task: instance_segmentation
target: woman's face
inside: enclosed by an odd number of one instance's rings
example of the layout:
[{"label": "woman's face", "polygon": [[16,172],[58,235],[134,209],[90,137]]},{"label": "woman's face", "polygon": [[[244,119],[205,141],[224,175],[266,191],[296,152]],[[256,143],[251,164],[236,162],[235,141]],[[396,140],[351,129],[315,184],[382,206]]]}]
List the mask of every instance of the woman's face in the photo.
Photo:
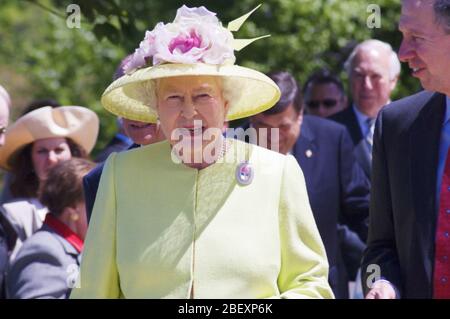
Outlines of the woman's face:
[{"label": "woman's face", "polygon": [[[161,127],[166,138],[170,141],[171,145],[175,146],[187,141],[190,148],[183,150],[184,155],[190,152],[189,158],[196,164],[199,159],[199,154],[203,155],[203,151],[207,145],[217,140],[221,133],[228,108],[228,102],[224,100],[220,78],[209,76],[186,76],[161,79],[157,86],[157,91],[158,113]],[[204,156],[201,158],[204,163]]]},{"label": "woman's face", "polygon": [[66,139],[57,137],[59,138],[51,138],[41,139],[34,142],[32,146],[31,153],[32,161],[34,170],[40,182],[45,180],[49,170],[56,164],[61,161],[67,160],[71,158],[71,151]]}]

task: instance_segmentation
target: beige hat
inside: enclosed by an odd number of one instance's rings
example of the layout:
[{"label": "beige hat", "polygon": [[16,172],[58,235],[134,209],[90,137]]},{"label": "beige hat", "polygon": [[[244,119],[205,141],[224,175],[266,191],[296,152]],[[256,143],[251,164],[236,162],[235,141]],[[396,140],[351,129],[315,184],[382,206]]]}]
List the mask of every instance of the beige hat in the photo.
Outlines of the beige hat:
[{"label": "beige hat", "polygon": [[21,117],[7,129],[5,139],[5,145],[0,148],[0,167],[7,169],[11,169],[11,164],[17,152],[27,145],[37,140],[42,139],[56,137],[62,137],[69,138],[82,147],[87,153],[91,152],[96,142],[99,130],[99,120],[97,114],[85,107],[77,106],[63,106],[55,108],[47,106],[35,110]]}]

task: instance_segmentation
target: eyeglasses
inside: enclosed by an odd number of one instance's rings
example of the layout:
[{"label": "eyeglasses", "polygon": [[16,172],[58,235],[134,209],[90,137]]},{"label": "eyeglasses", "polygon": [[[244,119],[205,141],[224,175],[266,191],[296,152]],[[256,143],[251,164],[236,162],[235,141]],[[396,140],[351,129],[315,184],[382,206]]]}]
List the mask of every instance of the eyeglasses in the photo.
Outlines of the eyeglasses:
[{"label": "eyeglasses", "polygon": [[332,108],[336,106],[338,102],[336,99],[326,99],[322,100],[315,100],[307,101],[306,104],[309,108],[314,109],[318,108],[321,104],[325,106],[325,108]]}]

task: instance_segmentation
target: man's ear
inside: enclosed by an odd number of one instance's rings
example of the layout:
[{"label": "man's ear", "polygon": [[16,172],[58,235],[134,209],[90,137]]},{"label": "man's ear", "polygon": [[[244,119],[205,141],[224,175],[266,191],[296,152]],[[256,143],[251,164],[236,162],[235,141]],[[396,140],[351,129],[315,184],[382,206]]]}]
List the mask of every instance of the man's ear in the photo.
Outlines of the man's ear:
[{"label": "man's ear", "polygon": [[392,92],[395,88],[399,78],[398,74],[395,78],[390,80],[390,88]]}]

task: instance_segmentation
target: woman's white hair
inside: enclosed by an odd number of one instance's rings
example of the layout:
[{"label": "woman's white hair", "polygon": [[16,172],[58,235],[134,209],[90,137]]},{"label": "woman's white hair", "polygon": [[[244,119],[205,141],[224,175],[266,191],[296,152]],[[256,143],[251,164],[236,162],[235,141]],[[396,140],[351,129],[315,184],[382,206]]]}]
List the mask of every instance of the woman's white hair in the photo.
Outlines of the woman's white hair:
[{"label": "woman's white hair", "polygon": [[370,39],[362,42],[355,47],[344,64],[344,68],[349,76],[350,78],[352,71],[353,65],[353,61],[358,52],[362,50],[369,49],[382,50],[388,52],[390,60],[390,79],[393,79],[399,76],[401,68],[400,62],[396,53],[392,48],[391,44],[375,39]]}]

